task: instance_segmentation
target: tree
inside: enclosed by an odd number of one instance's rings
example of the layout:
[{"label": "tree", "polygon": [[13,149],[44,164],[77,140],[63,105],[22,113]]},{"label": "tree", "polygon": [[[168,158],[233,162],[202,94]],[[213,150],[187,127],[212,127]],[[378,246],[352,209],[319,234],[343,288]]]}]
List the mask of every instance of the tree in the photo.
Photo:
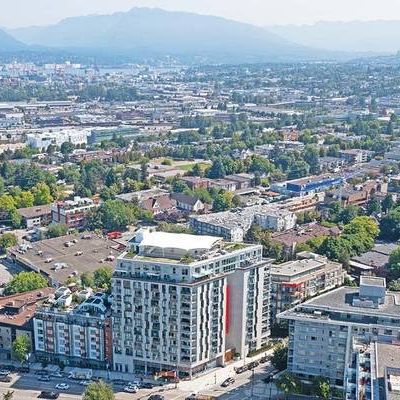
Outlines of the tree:
[{"label": "tree", "polygon": [[272,365],[281,372],[287,368],[287,363],[288,349],[285,345],[281,344],[280,344],[275,347],[271,361]]},{"label": "tree", "polygon": [[380,221],[380,230],[382,239],[385,239],[393,241],[397,241],[400,237],[400,208],[394,208],[387,213]]},{"label": "tree", "polygon": [[16,236],[14,234],[10,233],[6,233],[0,236],[0,251],[3,253],[5,253],[7,249],[17,245],[18,241]]},{"label": "tree", "polygon": [[11,295],[25,292],[39,289],[44,288],[48,286],[48,281],[41,274],[34,272],[21,272],[14,276],[11,280],[6,286],[4,290],[4,295]]},{"label": "tree", "polygon": [[289,394],[301,393],[301,383],[299,379],[295,376],[288,372],[286,372],[279,376],[279,377],[275,382],[278,389],[285,393],[285,397]]},{"label": "tree", "polygon": [[180,180],[175,180],[172,185],[172,191],[176,193],[182,193],[189,190],[189,188],[187,185],[187,184]]},{"label": "tree", "polygon": [[380,202],[376,199],[372,198],[374,199],[370,199],[366,205],[366,213],[369,215],[379,214],[381,211],[381,206]]},{"label": "tree", "polygon": [[113,273],[113,269],[112,268],[108,266],[104,266],[95,271],[93,275],[94,280],[94,284],[96,287],[108,290],[111,288],[111,281]]},{"label": "tree", "polygon": [[383,200],[381,205],[382,209],[382,210],[385,214],[389,211],[394,207],[394,203],[393,196],[390,194],[388,194]]},{"label": "tree", "polygon": [[398,280],[394,280],[389,283],[388,288],[391,292],[392,291],[400,292],[400,279],[396,279]]},{"label": "tree", "polygon": [[122,202],[118,200],[107,200],[95,211],[88,218],[88,225],[93,229],[105,229],[109,231],[114,231],[125,230],[128,224],[129,225],[135,222],[135,213],[133,208],[131,205],[127,205]]},{"label": "tree", "polygon": [[98,382],[94,382],[89,385],[86,389],[83,396],[83,400],[114,400],[115,396],[113,391],[111,387],[102,381]]},{"label": "tree", "polygon": [[45,205],[53,202],[53,198],[51,194],[50,188],[46,183],[42,182],[40,182],[32,189],[34,200],[34,204],[37,205]]},{"label": "tree", "polygon": [[3,394],[3,400],[12,400],[13,398],[14,391],[9,390]]},{"label": "tree", "polygon": [[400,247],[399,247],[391,253],[389,257],[388,268],[390,275],[391,279],[396,280],[400,278]]},{"label": "tree", "polygon": [[72,143],[68,141],[63,143],[62,142],[60,149],[61,153],[65,156],[69,156],[73,151],[75,149],[75,145]]},{"label": "tree", "polygon": [[87,287],[94,287],[94,275],[89,272],[85,272],[81,274],[81,278],[80,276],[82,286]]},{"label": "tree", "polygon": [[223,163],[221,159],[220,158],[215,160],[214,160],[212,165],[208,172],[208,177],[211,178],[215,179],[219,178],[223,178],[226,174],[225,168]]},{"label": "tree", "polygon": [[27,358],[32,349],[32,346],[30,338],[26,335],[24,334],[16,337],[12,344],[12,349],[14,357],[18,360],[21,364],[26,361]]},{"label": "tree", "polygon": [[356,206],[354,205],[350,205],[345,208],[341,210],[338,216],[338,220],[346,224],[350,223],[358,214],[360,209]]},{"label": "tree", "polygon": [[68,232],[68,226],[65,224],[64,224],[53,223],[48,226],[47,235],[50,238],[54,238],[62,236],[65,236]]},{"label": "tree", "polygon": [[313,381],[313,388],[316,395],[320,398],[324,400],[328,400],[330,396],[331,392],[331,390],[329,382],[326,378],[320,377],[316,377]]}]

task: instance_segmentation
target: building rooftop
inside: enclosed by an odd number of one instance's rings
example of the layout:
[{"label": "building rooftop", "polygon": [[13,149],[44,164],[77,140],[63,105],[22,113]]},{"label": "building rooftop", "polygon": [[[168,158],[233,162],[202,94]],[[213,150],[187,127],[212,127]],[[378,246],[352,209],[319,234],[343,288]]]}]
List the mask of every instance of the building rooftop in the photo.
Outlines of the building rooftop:
[{"label": "building rooftop", "polygon": [[15,258],[26,267],[36,271],[42,272],[55,282],[61,283],[65,283],[69,277],[87,272],[92,272],[105,265],[116,266],[116,258],[120,255],[119,244],[111,240],[105,239],[94,234],[74,234],[36,242],[29,245],[16,247],[10,250],[11,257]]},{"label": "building rooftop", "polygon": [[36,290],[10,296],[0,297],[0,324],[4,324],[18,326],[24,326],[33,316],[38,306],[56,291],[52,288],[44,288],[42,289]]},{"label": "building rooftop", "polygon": [[41,206],[36,206],[18,209],[18,212],[23,218],[28,219],[38,217],[45,215],[51,214],[51,206],[49,205],[43,205]]},{"label": "building rooftop", "polygon": [[186,234],[181,234],[162,232],[152,232],[144,237],[140,243],[140,247],[152,247],[167,248],[181,250],[188,252],[194,250],[209,250],[223,238],[212,236],[201,236]]}]

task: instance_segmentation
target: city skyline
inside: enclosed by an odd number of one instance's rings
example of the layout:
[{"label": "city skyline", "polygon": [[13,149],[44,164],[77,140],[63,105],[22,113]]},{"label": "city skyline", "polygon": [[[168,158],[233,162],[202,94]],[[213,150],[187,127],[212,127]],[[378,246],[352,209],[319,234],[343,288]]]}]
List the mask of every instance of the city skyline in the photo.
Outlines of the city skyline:
[{"label": "city skyline", "polygon": [[245,3],[238,1],[221,0],[217,2],[210,0],[192,0],[190,3],[184,0],[116,0],[111,3],[104,0],[88,0],[83,4],[78,0],[71,0],[67,3],[60,4],[50,0],[37,0],[33,2],[26,0],[17,0],[11,3],[3,5],[4,12],[0,15],[0,26],[10,28],[37,25],[45,25],[54,24],[65,18],[93,14],[108,14],[120,11],[126,11],[134,7],[159,7],[167,10],[192,12],[201,14],[214,15],[262,26],[292,24],[311,24],[321,21],[342,21],[393,20],[393,15],[400,14],[400,2],[396,0],[384,0],[379,3],[369,0],[365,1],[355,0],[350,3],[343,0],[339,0],[335,2],[320,2],[316,0],[284,0],[276,4],[270,4],[257,0],[250,0]]}]

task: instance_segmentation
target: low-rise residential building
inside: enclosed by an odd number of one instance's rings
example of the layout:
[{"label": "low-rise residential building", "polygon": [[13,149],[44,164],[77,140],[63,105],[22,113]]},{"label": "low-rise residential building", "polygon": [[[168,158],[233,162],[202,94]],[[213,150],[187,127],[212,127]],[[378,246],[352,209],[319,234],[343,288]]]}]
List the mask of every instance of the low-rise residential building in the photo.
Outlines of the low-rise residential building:
[{"label": "low-rise residential building", "polygon": [[191,377],[207,368],[224,365],[227,352],[238,353],[244,358],[250,351],[262,348],[267,342],[269,334],[270,270],[271,260],[262,259],[262,246],[228,243],[217,237],[165,233],[141,229],[131,242],[132,249],[120,256],[112,281],[113,307],[113,358],[115,371],[134,373],[152,373],[162,371],[175,371],[178,375]]},{"label": "low-rise residential building", "polygon": [[22,218],[23,222],[27,229],[31,229],[36,227],[45,226],[51,223],[52,219],[51,205],[43,205],[41,206],[36,206],[18,209],[18,213]]},{"label": "low-rise residential building", "polygon": [[171,196],[172,200],[176,201],[176,206],[177,208],[186,212],[191,212],[196,213],[201,212],[205,210],[205,205],[198,197],[187,195],[183,193],[173,193]]},{"label": "low-rise residential building", "polygon": [[[67,366],[74,366],[84,368],[92,368],[105,369],[112,365],[112,342],[111,321],[106,301],[107,294],[98,293],[88,298],[80,304],[74,303],[70,292],[56,292],[54,298],[50,298],[45,304],[35,312],[33,322],[36,358],[40,361],[44,361],[56,364],[62,363]],[[65,302],[68,297],[71,301]]]},{"label": "low-rise residential building", "polygon": [[306,252],[302,252],[297,254],[298,260],[290,261],[277,265],[273,265],[271,269],[271,321],[275,323],[276,315],[283,311],[296,305],[315,295],[342,285],[344,278],[342,264],[328,260],[326,257],[317,254]]},{"label": "low-rise residential building", "polygon": [[33,349],[33,324],[32,319],[37,307],[51,295],[55,290],[51,288],[45,288],[9,296],[0,297],[0,363],[12,359],[12,344],[17,337],[21,335],[27,336],[30,340]]},{"label": "low-rise residential building", "polygon": [[[355,371],[354,366],[354,341],[361,339],[368,344],[377,343],[397,344],[400,339],[400,295],[396,292],[387,292],[384,278],[363,276],[360,280],[360,288],[341,287],[321,295],[297,306],[278,315],[279,319],[289,321],[288,371],[295,374],[303,379],[311,379],[317,376],[321,376],[329,379],[331,384],[343,387],[346,392],[354,387],[350,386],[354,380]],[[374,399],[383,398],[376,395],[368,398]],[[354,399],[359,397],[353,395],[347,399]],[[361,377],[356,375],[358,383]],[[375,385],[375,391],[380,389]]]},{"label": "low-rise residential building", "polygon": [[259,205],[222,212],[190,217],[190,226],[197,234],[206,235],[212,235],[221,236],[227,240],[236,242],[240,242],[244,240],[245,236],[253,224],[259,225],[264,229],[268,229],[276,231],[283,231],[291,229],[295,226],[297,218],[295,213],[285,208],[281,208],[272,204],[266,205]]},{"label": "low-rise residential building", "polygon": [[172,199],[170,195],[166,194],[167,195],[162,195],[154,197],[150,197],[143,200],[139,202],[139,206],[145,210],[151,212],[155,216],[161,214],[168,214],[176,211],[176,201]]},{"label": "low-rise residential building", "polygon": [[74,200],[68,200],[61,202],[54,203],[51,207],[52,219],[53,223],[65,224],[70,228],[77,228],[75,229],[83,228],[85,225],[87,216],[90,211],[98,206],[92,199],[88,198],[75,197]]},{"label": "low-rise residential building", "polygon": [[347,149],[349,150],[344,150],[340,151],[340,157],[345,160],[346,163],[351,164],[356,164],[365,163],[372,159],[374,153],[375,152],[366,150],[360,149]]}]

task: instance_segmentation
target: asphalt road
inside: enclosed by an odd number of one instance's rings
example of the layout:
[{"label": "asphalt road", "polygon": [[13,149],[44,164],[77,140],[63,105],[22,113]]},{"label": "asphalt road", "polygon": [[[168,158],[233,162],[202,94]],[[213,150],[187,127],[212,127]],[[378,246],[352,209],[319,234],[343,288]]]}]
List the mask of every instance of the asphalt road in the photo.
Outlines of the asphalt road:
[{"label": "asphalt road", "polygon": [[[200,378],[189,382],[179,382],[177,389],[173,386],[163,388],[145,389],[140,389],[137,394],[123,393],[123,386],[113,385],[117,400],[146,400],[150,394],[155,393],[163,394],[166,400],[183,400],[192,393],[211,395],[224,400],[245,400],[270,399],[269,394],[275,394],[276,390],[274,386],[265,384],[262,380],[273,371],[273,367],[267,363],[255,368],[254,373],[251,371],[247,371],[241,374],[234,373],[233,368],[227,368],[219,369]],[[66,391],[60,391],[60,400],[76,400],[81,399],[85,388],[77,382],[66,378],[51,378],[51,382],[44,382],[38,381],[38,376],[33,374],[21,374],[23,375],[12,374],[13,381],[9,383],[0,382],[0,393],[2,394],[10,390],[14,391],[14,400],[36,399],[42,390],[48,391],[55,390],[55,386],[59,383],[66,383],[71,387]],[[227,388],[223,388],[219,385],[228,377],[234,377],[236,382]]]}]

